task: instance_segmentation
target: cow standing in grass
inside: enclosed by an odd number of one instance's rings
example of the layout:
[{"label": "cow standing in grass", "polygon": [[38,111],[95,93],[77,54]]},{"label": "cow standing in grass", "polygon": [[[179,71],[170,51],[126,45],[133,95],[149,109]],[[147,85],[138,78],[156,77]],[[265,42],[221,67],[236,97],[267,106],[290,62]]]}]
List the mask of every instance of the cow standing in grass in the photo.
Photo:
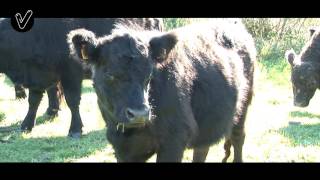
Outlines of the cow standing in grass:
[{"label": "cow standing in grass", "polygon": [[156,153],[158,162],[168,162],[181,161],[185,149],[189,147],[194,149],[193,162],[204,162],[210,146],[224,137],[228,138],[225,144],[226,153],[225,162],[230,154],[230,146],[234,146],[235,154],[234,161],[242,162],[242,148],[245,136],[244,131],[244,123],[247,109],[252,97],[252,92],[254,64],[256,53],[253,40],[241,22],[235,21],[214,20],[204,23],[200,23],[184,27],[165,33],[157,31],[144,31],[138,27],[119,26],[111,35],[98,38],[93,32],[83,29],[76,30],[69,33],[68,37],[72,56],[76,59],[81,59],[93,64],[94,73],[93,80],[98,99],[98,104],[104,119],[108,125],[107,138],[114,148],[116,157],[119,162],[126,161],[145,161]]},{"label": "cow standing in grass", "polygon": [[6,74],[16,84],[22,85],[30,90],[28,95],[29,108],[28,112],[22,123],[21,128],[24,131],[31,131],[34,126],[35,122],[36,113],[44,92],[53,88],[60,82],[65,96],[66,102],[71,111],[71,125],[69,131],[69,136],[79,138],[82,133],[82,123],[79,111],[79,107],[81,96],[81,85],[84,73],[82,62],[74,60],[69,56],[68,47],[66,40],[66,36],[69,31],[78,28],[87,28],[100,35],[109,34],[116,23],[121,23],[129,25],[132,24],[142,27],[144,29],[160,29],[161,24],[161,20],[157,19],[137,18],[126,19],[120,18],[85,18],[81,19],[73,18],[35,18],[33,26],[28,32],[16,32],[11,25],[10,19],[0,19],[0,72]]},{"label": "cow standing in grass", "polygon": [[308,106],[311,99],[314,95],[316,90],[320,87],[320,29],[310,29],[310,33],[311,37],[309,41],[305,45],[298,56],[293,50],[286,51],[285,55],[287,60],[291,67],[291,81],[293,90],[294,100],[294,105],[300,107],[304,107]]},{"label": "cow standing in grass", "polygon": [[[61,92],[62,88],[61,89],[61,84],[57,84],[51,87],[46,90],[47,91],[48,101],[48,105],[49,105],[46,111],[46,113],[49,117],[49,119],[51,119],[57,116],[58,114],[60,104],[63,94],[63,92]],[[20,84],[16,83],[14,84],[15,94],[15,98],[18,99],[25,99],[27,96],[25,90],[25,88]],[[91,79],[92,74],[90,66],[83,64],[84,76],[83,78],[86,79]]]}]

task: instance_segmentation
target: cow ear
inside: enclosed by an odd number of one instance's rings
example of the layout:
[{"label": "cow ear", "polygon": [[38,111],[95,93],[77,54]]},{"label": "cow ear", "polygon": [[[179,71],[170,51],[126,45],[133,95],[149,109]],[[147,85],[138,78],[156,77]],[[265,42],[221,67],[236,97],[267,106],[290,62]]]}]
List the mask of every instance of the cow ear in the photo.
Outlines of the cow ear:
[{"label": "cow ear", "polygon": [[316,30],[316,28],[312,27],[309,29],[310,35],[311,38],[312,36]]},{"label": "cow ear", "polygon": [[94,63],[98,61],[99,49],[98,45],[98,41],[93,32],[83,29],[78,29],[76,30],[70,31],[67,37],[68,42],[70,51],[70,55],[73,57],[78,58],[86,62],[90,63]]},{"label": "cow ear", "polygon": [[296,55],[293,49],[289,50],[287,50],[285,54],[285,56],[290,65],[293,66],[294,64],[294,60]]},{"label": "cow ear", "polygon": [[172,33],[167,33],[161,36],[152,38],[149,43],[151,54],[152,59],[156,61],[158,63],[160,63],[166,60],[170,52],[174,47],[178,41],[176,34]]}]

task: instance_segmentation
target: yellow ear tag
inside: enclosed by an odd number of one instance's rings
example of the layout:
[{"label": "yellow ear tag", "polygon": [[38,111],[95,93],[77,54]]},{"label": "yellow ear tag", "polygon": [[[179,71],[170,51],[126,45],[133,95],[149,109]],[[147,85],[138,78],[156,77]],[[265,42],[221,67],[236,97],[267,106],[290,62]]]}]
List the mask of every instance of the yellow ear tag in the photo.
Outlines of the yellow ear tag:
[{"label": "yellow ear tag", "polygon": [[87,60],[88,60],[88,56],[85,51],[85,46],[83,43],[81,46],[81,51],[82,59]]}]

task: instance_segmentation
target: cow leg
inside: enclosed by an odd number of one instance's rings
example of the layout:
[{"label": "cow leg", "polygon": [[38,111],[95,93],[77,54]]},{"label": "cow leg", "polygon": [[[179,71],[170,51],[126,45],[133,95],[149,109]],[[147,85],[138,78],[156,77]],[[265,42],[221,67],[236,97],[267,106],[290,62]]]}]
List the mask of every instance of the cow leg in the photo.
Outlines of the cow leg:
[{"label": "cow leg", "polygon": [[58,93],[58,89],[56,85],[52,87],[47,90],[47,93],[49,102],[49,106],[46,111],[46,114],[53,118],[54,116],[55,118],[58,114],[60,102],[58,96],[57,91]]},{"label": "cow leg", "polygon": [[29,89],[29,95],[28,99],[29,107],[28,112],[22,123],[21,128],[22,131],[31,131],[35,124],[35,119],[38,107],[40,103],[43,96],[43,92],[45,91],[41,91],[33,90]]},{"label": "cow leg", "polygon": [[64,91],[66,102],[71,112],[72,117],[71,121],[71,125],[70,127],[68,136],[74,138],[80,138],[82,133],[82,129],[83,125],[81,119],[79,111],[79,107],[81,98],[81,88],[82,76],[78,80],[80,81],[76,81],[76,77],[74,80],[69,81],[65,79],[62,79],[61,81]]},{"label": "cow leg", "polygon": [[169,138],[164,144],[163,142],[163,146],[160,146],[160,149],[157,154],[157,162],[181,162],[183,157],[184,151],[186,147],[185,145],[182,145],[182,143],[176,140],[173,139],[175,138]]},{"label": "cow leg", "polygon": [[226,138],[225,145],[224,143],[225,156],[222,161],[223,162],[227,162],[227,160],[229,157],[231,153],[230,149],[232,145],[234,149],[234,158],[233,162],[242,162],[242,148],[244,143],[245,135],[243,129],[239,128],[238,130],[237,127],[234,127],[232,131],[232,134],[230,138]]},{"label": "cow leg", "polygon": [[193,157],[193,162],[205,162],[210,146],[203,146],[205,147],[200,147],[194,148]]},{"label": "cow leg", "polygon": [[27,97],[24,89],[22,86],[23,85],[17,84],[16,83],[14,87],[15,89],[15,95],[16,99],[23,99]]},{"label": "cow leg", "polygon": [[[234,158],[233,162],[243,162],[242,155],[242,151],[245,139],[245,131],[244,127],[247,114],[249,106],[252,100],[253,92],[251,88],[249,92],[248,90],[247,99],[242,106],[242,107],[237,114],[239,115],[235,117],[235,123],[232,129],[231,140],[234,150]],[[253,80],[253,76],[251,76],[249,77],[250,87],[252,87]]]},{"label": "cow leg", "polygon": [[238,116],[234,117],[236,118],[235,123],[232,129],[231,140],[232,145],[234,149],[234,158],[233,162],[243,162],[242,155],[242,151],[245,139],[245,131],[244,126],[246,118],[249,105],[252,99],[252,91],[250,91],[248,95],[248,100],[243,104],[243,108],[239,111]]},{"label": "cow leg", "polygon": [[245,135],[244,128],[239,126],[235,126],[233,129],[232,135],[231,138],[231,142],[233,146],[234,150],[234,158],[233,162],[242,162],[242,150],[245,138]]},{"label": "cow leg", "polygon": [[230,149],[232,144],[231,141],[231,139],[227,138],[226,139],[224,144],[225,156],[222,161],[223,162],[227,162],[227,160],[229,157],[231,153]]}]

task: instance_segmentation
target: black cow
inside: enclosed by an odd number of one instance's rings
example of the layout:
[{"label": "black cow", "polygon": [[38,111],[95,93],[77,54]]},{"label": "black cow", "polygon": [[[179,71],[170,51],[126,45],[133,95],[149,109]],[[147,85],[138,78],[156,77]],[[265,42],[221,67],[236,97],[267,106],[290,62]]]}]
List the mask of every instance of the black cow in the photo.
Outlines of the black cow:
[{"label": "black cow", "polygon": [[[60,83],[51,87],[47,90],[48,101],[48,105],[49,105],[46,111],[46,113],[49,117],[49,119],[56,117],[58,114],[60,103],[63,95],[63,91]],[[25,99],[27,96],[24,88],[23,85],[19,84],[14,84],[15,94],[16,99]],[[83,63],[84,76],[84,79],[91,79],[92,76],[91,67]]]},{"label": "black cow", "polygon": [[[71,54],[76,59],[82,59],[94,65],[93,81],[98,98],[98,104],[104,119],[108,125],[107,138],[114,148],[117,161],[145,161],[156,152],[158,162],[181,161],[185,147],[194,148],[193,162],[200,162],[205,161],[210,145],[216,142],[223,137],[227,137],[225,148],[229,150],[232,143],[235,147],[235,161],[242,161],[242,146],[244,142],[244,122],[248,106],[251,100],[255,54],[255,49],[253,40],[241,22],[232,20],[213,20],[208,22],[196,24],[181,28],[165,33],[154,31],[144,31],[137,27],[118,26],[111,35],[98,38],[93,32],[83,29],[71,31],[68,36]],[[227,152],[224,161],[228,158]]]},{"label": "black cow", "polygon": [[60,81],[67,104],[71,111],[72,115],[71,125],[69,131],[69,136],[74,137],[80,137],[82,130],[82,122],[80,117],[79,110],[81,87],[84,71],[82,62],[74,60],[69,57],[68,46],[66,40],[66,36],[69,31],[78,28],[86,28],[91,30],[100,35],[109,34],[114,27],[115,23],[131,24],[143,27],[143,29],[160,29],[162,21],[158,19],[138,19],[134,18],[130,19],[114,18],[107,19],[105,18],[89,18],[85,19],[63,18],[35,18],[33,26],[31,30],[23,33],[15,31],[11,25],[10,19],[0,19],[0,72],[6,73],[14,83],[23,85],[25,87],[29,88],[29,95],[28,99],[29,105],[29,110],[20,128],[25,131],[31,131],[35,123],[36,112],[45,90],[51,89]]},{"label": "black cow", "polygon": [[[60,87],[60,90],[57,86],[53,86],[47,90],[48,102],[49,102],[48,105],[49,105],[46,111],[46,113],[49,117],[49,119],[56,117],[58,114],[60,103],[62,98],[63,92],[59,91],[62,89]],[[15,83],[17,84],[14,84],[15,94],[15,98],[18,99],[24,99],[27,97],[24,86],[20,84]]]},{"label": "black cow", "polygon": [[316,90],[320,87],[320,50],[319,52],[320,44],[320,29],[315,29],[313,28],[309,30],[311,36],[309,40],[305,45],[298,56],[294,51],[295,50],[290,50],[286,51],[285,55],[288,62],[291,66],[291,81],[293,90],[294,100],[294,105],[300,107],[304,107],[308,106],[311,99],[314,95]]}]

